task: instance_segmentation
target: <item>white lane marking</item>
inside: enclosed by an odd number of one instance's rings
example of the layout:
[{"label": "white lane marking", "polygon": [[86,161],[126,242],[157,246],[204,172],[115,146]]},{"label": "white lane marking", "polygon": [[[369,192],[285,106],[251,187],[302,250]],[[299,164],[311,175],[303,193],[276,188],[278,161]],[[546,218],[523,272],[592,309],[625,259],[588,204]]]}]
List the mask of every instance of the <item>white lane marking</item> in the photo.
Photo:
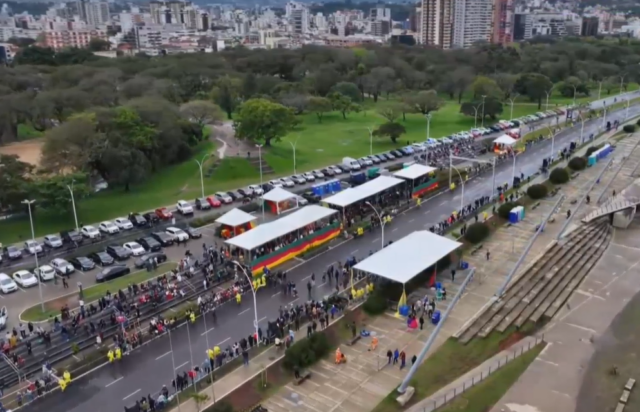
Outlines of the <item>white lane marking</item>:
[{"label": "white lane marking", "polygon": [[277,296],[281,294],[281,292],[278,292],[276,293],[271,296],[272,298]]},{"label": "white lane marking", "polygon": [[208,330],[207,330],[200,335],[203,336],[210,332],[214,330],[216,328],[212,328]]},{"label": "white lane marking", "polygon": [[117,379],[106,385],[105,384],[105,388],[109,387],[114,384],[123,379],[125,377],[121,377]]},{"label": "white lane marking", "polygon": [[359,250],[360,249],[357,249],[355,250],[349,254],[354,255],[355,255]]},{"label": "white lane marking", "polygon": [[411,223],[414,222],[415,219],[412,219],[407,222]]},{"label": "white lane marking", "polygon": [[265,317],[262,318],[258,320],[258,324],[259,323],[267,319],[266,315]]},{"label": "white lane marking", "polygon": [[238,316],[243,315],[241,314],[247,313],[250,309],[251,308],[247,308],[247,309],[239,313]]},{"label": "white lane marking", "polygon": [[137,390],[129,395],[128,395],[122,399],[123,401],[135,395],[142,390],[140,389]]},{"label": "white lane marking", "polygon": [[190,362],[187,361],[179,365],[174,369],[177,370],[186,365]]},{"label": "white lane marking", "polygon": [[311,276],[311,275],[308,276],[302,279],[302,281],[309,279]]},{"label": "white lane marking", "polygon": [[392,228],[392,232],[394,232],[398,230],[398,228],[394,228],[393,230]]},{"label": "white lane marking", "polygon": [[226,338],[226,339],[218,343],[216,346],[220,346],[231,339],[232,338]]},{"label": "white lane marking", "polygon": [[381,239],[379,238],[377,238],[375,239],[370,243],[375,243]]},{"label": "white lane marking", "polygon": [[157,357],[156,360],[158,360],[170,354],[172,352],[170,351],[169,351],[165,353],[164,354]]}]

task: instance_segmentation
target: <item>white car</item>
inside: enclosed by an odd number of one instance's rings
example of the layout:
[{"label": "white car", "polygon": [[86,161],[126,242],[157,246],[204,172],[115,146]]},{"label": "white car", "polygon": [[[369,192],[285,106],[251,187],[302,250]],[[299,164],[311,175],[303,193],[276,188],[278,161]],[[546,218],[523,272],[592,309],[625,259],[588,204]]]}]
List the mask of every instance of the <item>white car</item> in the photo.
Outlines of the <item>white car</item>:
[{"label": "white car", "polygon": [[114,220],[114,222],[118,227],[119,229],[124,230],[129,230],[133,228],[133,225],[129,219],[124,217],[119,217]]},{"label": "white car", "polygon": [[63,242],[61,238],[59,236],[55,235],[48,235],[44,237],[44,244],[49,247],[54,248],[58,248],[63,246]]},{"label": "white car", "polygon": [[321,179],[322,179],[326,176],[322,172],[318,170],[315,170],[311,172],[316,177],[314,178]]},{"label": "white car", "polygon": [[303,175],[292,175],[290,179],[294,181],[297,184],[303,184],[307,183],[308,178],[307,180]]},{"label": "white car", "polygon": [[33,240],[28,240],[24,242],[24,249],[29,253],[33,255],[37,254],[42,252],[42,245],[40,245],[37,241]]},{"label": "white car", "polygon": [[269,184],[274,187],[282,188],[283,186],[283,182],[278,179],[274,179],[274,180],[269,181]]},{"label": "white car", "polygon": [[62,274],[70,274],[74,272],[75,270],[74,266],[66,260],[61,258],[54,258],[50,263],[50,264],[57,273]]},{"label": "white car", "polygon": [[48,265],[43,265],[38,268],[34,269],[34,275],[38,277],[41,281],[46,281],[53,280],[56,274],[54,268]]},{"label": "white car", "polygon": [[281,179],[280,180],[284,187],[290,188],[295,186],[295,184],[290,178],[286,177]]},{"label": "white car", "polygon": [[249,185],[248,188],[252,190],[254,194],[259,196],[263,194],[264,192],[263,188],[261,186],[257,185]]},{"label": "white car", "polygon": [[101,236],[100,232],[95,227],[91,226],[84,226],[81,230],[82,235],[90,239],[99,239]]},{"label": "white car", "polygon": [[184,215],[187,215],[195,213],[194,212],[193,206],[188,202],[183,200],[179,200],[177,203],[177,208],[180,213]]},{"label": "white car", "polygon": [[13,280],[19,285],[25,288],[34,286],[38,284],[37,278],[30,272],[26,270],[21,270],[14,273],[13,276]]},{"label": "white car", "polygon": [[110,221],[104,221],[99,224],[99,231],[108,234],[114,234],[119,233],[120,230],[118,226],[114,223]]},{"label": "white car", "polygon": [[174,227],[170,227],[166,229],[166,233],[174,239],[174,241],[178,241],[180,242],[189,240],[189,236],[186,232],[181,229]]},{"label": "white car", "polygon": [[127,249],[131,251],[133,256],[140,256],[146,253],[146,251],[141,245],[136,242],[128,242],[123,245],[123,246],[126,250]]},{"label": "white car", "polygon": [[296,196],[298,203],[299,206],[305,206],[309,204],[308,200],[301,196]]},{"label": "white car", "polygon": [[18,287],[16,283],[9,276],[4,273],[0,273],[0,289],[2,293],[7,294],[18,290]]},{"label": "white car", "polygon": [[334,173],[335,174],[342,174],[343,172],[343,171],[340,167],[333,165],[335,166],[329,166],[328,168],[332,170]]},{"label": "white car", "polygon": [[311,172],[307,172],[303,174],[303,176],[308,182],[312,182],[315,181],[315,177],[313,173]]},{"label": "white car", "polygon": [[368,166],[372,166],[373,164],[372,160],[369,159],[365,157],[358,159],[361,165]]},{"label": "white car", "polygon": [[222,192],[218,192],[214,194],[216,195],[215,196],[221,203],[228,204],[233,202],[233,199],[226,193]]}]

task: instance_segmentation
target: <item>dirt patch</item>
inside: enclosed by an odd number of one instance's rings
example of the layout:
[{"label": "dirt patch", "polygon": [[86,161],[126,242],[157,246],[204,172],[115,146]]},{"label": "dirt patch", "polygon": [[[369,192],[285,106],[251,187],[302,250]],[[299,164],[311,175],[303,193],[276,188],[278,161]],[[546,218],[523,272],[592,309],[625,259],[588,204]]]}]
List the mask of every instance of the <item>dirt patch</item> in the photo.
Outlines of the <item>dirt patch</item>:
[{"label": "dirt patch", "polygon": [[22,142],[18,142],[3,146],[0,146],[0,154],[7,155],[16,155],[22,161],[39,167],[41,156],[41,150],[45,140],[39,139],[37,140],[33,140]]},{"label": "dirt patch", "polygon": [[515,344],[524,338],[526,335],[518,331],[516,331],[503,340],[499,343],[499,351],[503,351],[508,349]]}]

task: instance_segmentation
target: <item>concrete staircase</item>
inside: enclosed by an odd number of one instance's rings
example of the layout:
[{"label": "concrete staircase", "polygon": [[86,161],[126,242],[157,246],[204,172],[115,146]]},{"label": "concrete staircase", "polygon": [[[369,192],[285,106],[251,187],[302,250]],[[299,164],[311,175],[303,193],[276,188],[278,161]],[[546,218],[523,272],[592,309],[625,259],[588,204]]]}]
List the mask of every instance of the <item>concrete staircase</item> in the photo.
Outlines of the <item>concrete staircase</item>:
[{"label": "concrete staircase", "polygon": [[536,321],[552,318],[567,300],[571,294],[601,257],[612,237],[612,230],[607,222],[596,222],[591,225],[585,225],[572,232],[567,238],[551,247],[540,259],[511,284],[501,299],[494,302],[460,335],[460,342],[465,343],[476,337],[485,337],[494,331],[503,332],[512,326],[522,327],[527,321]]},{"label": "concrete staircase", "polygon": [[268,164],[264,158],[260,159],[257,157],[252,157],[248,159],[249,163],[257,170],[260,171],[260,165],[262,162],[262,174],[265,175],[273,174],[275,173],[273,168]]}]

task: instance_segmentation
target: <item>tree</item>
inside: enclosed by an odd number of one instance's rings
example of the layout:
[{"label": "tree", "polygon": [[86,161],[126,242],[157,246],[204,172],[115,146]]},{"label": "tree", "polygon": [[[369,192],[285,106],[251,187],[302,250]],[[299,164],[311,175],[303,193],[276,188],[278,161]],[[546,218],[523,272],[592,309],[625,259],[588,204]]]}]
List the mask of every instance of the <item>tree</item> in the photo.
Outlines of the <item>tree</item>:
[{"label": "tree", "polygon": [[503,111],[503,105],[499,100],[495,98],[491,98],[487,97],[484,102],[484,106],[482,100],[478,100],[470,102],[466,102],[461,105],[460,109],[460,113],[469,116],[478,116],[475,118],[481,119],[483,114],[485,117],[489,116],[490,118],[495,120]]},{"label": "tree", "polygon": [[453,71],[452,76],[452,81],[454,85],[454,89],[458,96],[458,103],[462,103],[462,97],[474,80],[474,75],[472,67],[460,67]]},{"label": "tree", "polygon": [[6,155],[0,154],[0,163],[3,167],[0,167],[0,210],[19,210],[21,206],[20,202],[28,197],[31,190],[31,177],[34,170],[34,166],[20,161],[16,155]]},{"label": "tree", "polygon": [[17,65],[46,65],[53,66],[57,64],[54,49],[47,47],[38,47],[33,45],[22,49],[17,52],[14,58],[14,63]]},{"label": "tree", "polygon": [[395,102],[391,102],[382,106],[377,109],[379,115],[386,119],[388,123],[395,123],[400,116],[403,112],[402,103]]},{"label": "tree", "polygon": [[209,399],[209,396],[198,392],[195,392],[190,395],[196,404],[196,406],[197,412],[200,412],[203,404]]},{"label": "tree", "polygon": [[356,103],[362,101],[362,96],[356,84],[348,82],[340,82],[333,86],[330,90],[330,94],[338,93],[344,96],[349,97],[351,101]]},{"label": "tree", "polygon": [[297,125],[297,120],[292,110],[280,104],[264,99],[251,99],[243,103],[239,108],[234,121],[234,127],[237,138],[249,140],[269,146],[271,146],[272,141],[278,141],[292,130]]},{"label": "tree", "polygon": [[551,91],[553,84],[548,77],[538,73],[524,73],[516,81],[514,85],[514,91],[521,95],[525,95],[533,102],[538,102],[538,109],[540,109],[542,104],[542,99],[546,98],[547,94]]},{"label": "tree", "polygon": [[383,137],[388,137],[395,143],[401,135],[406,133],[406,130],[404,126],[398,123],[391,122],[387,122],[379,126],[373,133],[374,136]]},{"label": "tree", "polygon": [[307,105],[307,110],[312,113],[315,113],[317,117],[319,123],[321,123],[324,115],[332,111],[332,104],[329,98],[312,96],[308,98]]},{"label": "tree", "polygon": [[558,88],[561,94],[565,97],[574,97],[574,93],[577,94],[589,95],[589,90],[586,84],[581,81],[578,77],[570,76],[558,85]]},{"label": "tree", "polygon": [[56,89],[48,91],[44,91],[37,94],[33,102],[35,112],[40,114],[44,117],[43,122],[47,122],[51,117],[61,123],[67,119],[72,113],[80,111],[88,105],[91,99],[89,94],[77,88],[70,89]]},{"label": "tree", "polygon": [[350,97],[343,95],[339,93],[332,93],[329,97],[334,110],[339,111],[343,115],[343,119],[346,119],[347,113],[351,112],[354,107],[354,103],[352,101]]},{"label": "tree", "polygon": [[202,128],[205,124],[214,123],[222,120],[223,114],[220,108],[215,104],[209,101],[203,100],[195,100],[182,104],[179,111],[190,121],[197,123]]},{"label": "tree", "polygon": [[308,97],[307,95],[296,93],[287,93],[280,96],[279,101],[281,104],[293,110],[296,115],[302,114],[307,109]]},{"label": "tree", "polygon": [[93,37],[95,38],[91,38],[87,47],[90,51],[95,52],[107,51],[111,49],[111,44],[109,41],[101,39],[102,38]]},{"label": "tree", "polygon": [[228,119],[232,119],[232,115],[234,111],[240,103],[240,98],[239,98],[242,85],[240,80],[231,77],[226,74],[215,81],[211,94],[214,101],[226,112]]},{"label": "tree", "polygon": [[72,211],[72,204],[69,192],[67,186],[73,185],[74,200],[77,202],[91,194],[91,190],[87,184],[89,178],[83,173],[75,173],[73,174],[56,174],[37,178],[34,182],[34,197],[38,200],[37,205],[40,208],[58,214]]},{"label": "tree", "polygon": [[364,90],[372,96],[376,103],[380,94],[388,90],[392,89],[395,78],[395,72],[392,68],[386,67],[377,67],[364,77]]},{"label": "tree", "polygon": [[498,73],[490,77],[495,81],[497,85],[503,93],[503,99],[508,99],[512,97],[513,91],[514,86],[518,76],[508,73]]},{"label": "tree", "polygon": [[442,98],[441,100],[435,90],[430,90],[426,91],[421,91],[417,93],[408,95],[407,100],[408,104],[417,112],[426,115],[433,111],[437,111],[443,104]]},{"label": "tree", "polygon": [[482,96],[486,96],[487,98],[491,98],[502,99],[502,92],[495,81],[489,77],[481,76],[477,76],[471,87],[473,94],[474,99],[478,99]]}]

